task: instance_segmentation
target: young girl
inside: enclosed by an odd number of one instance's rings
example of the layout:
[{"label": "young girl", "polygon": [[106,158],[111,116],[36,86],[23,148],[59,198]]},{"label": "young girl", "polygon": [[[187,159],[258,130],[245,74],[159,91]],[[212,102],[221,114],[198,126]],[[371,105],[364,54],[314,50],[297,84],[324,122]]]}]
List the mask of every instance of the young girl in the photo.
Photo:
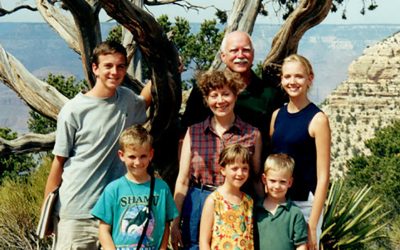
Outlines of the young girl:
[{"label": "young girl", "polygon": [[233,144],[226,147],[221,153],[219,163],[221,167],[221,172],[225,179],[223,184],[207,197],[203,209],[200,226],[200,238],[199,240],[200,250],[213,249],[228,249],[237,250],[241,249],[250,250],[254,249],[253,238],[253,224],[252,220],[253,200],[247,195],[239,190],[249,177],[249,169],[250,155],[248,149],[239,144]]},{"label": "young girl", "polygon": [[318,243],[321,230],[323,206],[326,198],[329,183],[330,161],[330,130],[328,118],[315,104],[311,103],[307,95],[309,87],[311,87],[314,75],[310,62],[302,56],[298,55],[291,55],[284,59],[282,67],[281,83],[282,87],[289,96],[289,103],[273,113],[271,121],[270,132],[272,143],[272,149],[273,153],[285,153],[293,157],[296,163],[293,176],[294,182],[289,194],[294,203],[300,207],[308,223],[308,249],[318,249]]}]

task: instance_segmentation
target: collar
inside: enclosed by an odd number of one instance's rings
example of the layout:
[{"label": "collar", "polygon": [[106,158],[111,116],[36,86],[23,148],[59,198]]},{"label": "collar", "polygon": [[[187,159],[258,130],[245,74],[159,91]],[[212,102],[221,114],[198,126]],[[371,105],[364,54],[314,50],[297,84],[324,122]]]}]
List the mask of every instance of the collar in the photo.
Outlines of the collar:
[{"label": "collar", "polygon": [[[289,197],[288,199],[287,197],[286,202],[279,204],[277,209],[281,209],[281,208],[286,210],[288,211],[292,205],[293,203]],[[256,209],[262,209],[264,211],[268,211],[264,208],[263,204],[264,200],[264,197],[263,199],[259,199],[256,203],[255,205]]]},{"label": "collar", "polygon": [[[240,118],[238,115],[235,115],[235,119],[232,125],[226,132],[230,132],[234,133],[241,134],[244,128],[245,124]],[[208,118],[203,121],[203,127],[204,133],[214,132],[213,128],[211,126],[211,120],[212,116],[209,116]]]}]

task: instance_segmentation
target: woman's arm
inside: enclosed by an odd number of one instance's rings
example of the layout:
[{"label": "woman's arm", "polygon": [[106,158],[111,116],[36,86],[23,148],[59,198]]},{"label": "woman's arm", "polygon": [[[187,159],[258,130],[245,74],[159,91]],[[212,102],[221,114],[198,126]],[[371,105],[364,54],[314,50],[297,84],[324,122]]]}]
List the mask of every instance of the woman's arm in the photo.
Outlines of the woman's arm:
[{"label": "woman's arm", "polygon": [[274,111],[271,117],[270,128],[269,133],[271,139],[274,132],[274,127],[276,119],[279,109],[278,109]]},{"label": "woman's arm", "polygon": [[317,184],[313,203],[310,217],[308,222],[309,228],[309,249],[316,249],[316,236],[317,224],[320,216],[321,216],[326,198],[329,185],[330,171],[330,158],[331,138],[331,134],[330,130],[329,121],[327,117],[324,113],[320,112],[311,120],[309,131],[311,136],[315,138],[317,155]]},{"label": "woman's arm", "polygon": [[214,220],[214,202],[210,195],[208,196],[204,204],[200,224],[200,229],[199,244],[200,250],[210,250],[211,248],[211,243],[212,235]]},{"label": "woman's arm", "polygon": [[103,250],[114,250],[116,249],[114,243],[112,239],[111,232],[111,226],[100,220],[99,229],[99,240],[101,244]]},{"label": "woman's arm", "polygon": [[[188,130],[184,138],[182,148],[180,159],[180,166],[178,176],[176,182],[174,196],[174,200],[180,215],[181,215],[183,203],[189,188],[190,172],[190,159],[191,155],[190,142],[190,135]],[[178,244],[182,245],[180,229],[179,230],[180,216],[174,219],[171,229],[171,241],[174,249],[178,249]]]}]

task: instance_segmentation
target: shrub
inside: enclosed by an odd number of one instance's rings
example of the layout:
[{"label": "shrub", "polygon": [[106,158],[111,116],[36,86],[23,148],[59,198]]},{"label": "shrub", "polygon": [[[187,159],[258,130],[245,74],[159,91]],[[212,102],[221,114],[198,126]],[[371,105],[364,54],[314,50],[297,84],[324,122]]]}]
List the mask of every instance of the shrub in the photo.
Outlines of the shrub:
[{"label": "shrub", "polygon": [[[43,193],[49,169],[50,161],[48,157],[41,166],[29,176],[10,179],[12,178],[6,178],[0,187],[0,249],[36,249],[39,243],[36,234],[36,228],[39,218],[41,204],[43,200]],[[45,249],[49,246],[49,242],[44,242],[39,249]]]}]

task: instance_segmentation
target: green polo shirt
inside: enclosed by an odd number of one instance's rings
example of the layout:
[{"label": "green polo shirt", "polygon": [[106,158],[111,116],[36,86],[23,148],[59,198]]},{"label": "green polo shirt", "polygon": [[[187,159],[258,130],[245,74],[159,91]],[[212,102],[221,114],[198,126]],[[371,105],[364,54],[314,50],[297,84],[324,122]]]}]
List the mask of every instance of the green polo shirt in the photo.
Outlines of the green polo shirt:
[{"label": "green polo shirt", "polygon": [[255,215],[255,243],[256,249],[292,250],[296,248],[296,246],[303,244],[307,242],[307,225],[301,210],[289,200],[285,203],[279,205],[274,215],[268,211],[263,206],[263,200],[256,203],[254,217]]}]

